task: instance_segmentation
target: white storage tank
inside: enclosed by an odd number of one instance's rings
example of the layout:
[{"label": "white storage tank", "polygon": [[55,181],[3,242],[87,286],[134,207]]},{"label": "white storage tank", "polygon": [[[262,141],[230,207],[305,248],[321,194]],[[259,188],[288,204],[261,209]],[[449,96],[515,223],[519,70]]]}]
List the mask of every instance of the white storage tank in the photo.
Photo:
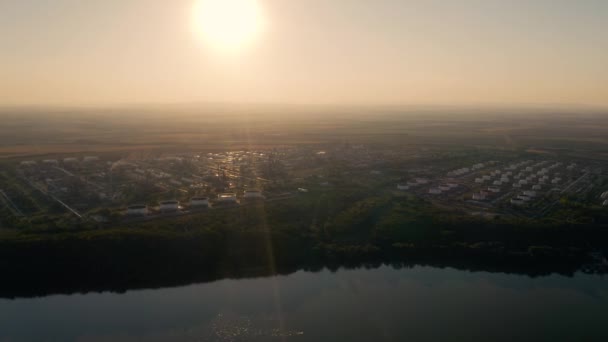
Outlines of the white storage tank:
[{"label": "white storage tank", "polygon": [[126,214],[132,216],[142,216],[147,215],[148,211],[148,209],[146,205],[136,204],[137,205],[132,205],[127,208],[127,210]]},{"label": "white storage tank", "polygon": [[207,197],[192,197],[190,201],[190,206],[193,207],[200,208],[209,207],[209,198]]},{"label": "white storage tank", "polygon": [[179,201],[175,200],[166,200],[168,201],[163,201],[159,202],[159,207],[161,212],[173,212],[179,210]]}]

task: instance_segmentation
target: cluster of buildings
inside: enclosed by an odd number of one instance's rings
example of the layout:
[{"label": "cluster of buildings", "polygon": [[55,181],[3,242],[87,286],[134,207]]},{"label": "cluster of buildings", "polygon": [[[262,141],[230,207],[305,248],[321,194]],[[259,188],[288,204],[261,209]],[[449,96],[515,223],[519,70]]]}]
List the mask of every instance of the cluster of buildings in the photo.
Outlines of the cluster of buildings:
[{"label": "cluster of buildings", "polygon": [[[547,190],[552,187],[558,185],[564,181],[562,173],[555,171],[564,165],[560,162],[552,163],[548,161],[542,161],[534,164],[530,161],[526,161],[524,165],[516,166],[513,165],[509,167],[515,172],[519,172],[513,175],[514,182],[512,185],[513,189],[524,190],[510,200],[511,204],[520,206],[526,204],[535,198],[539,192]],[[577,164],[571,164],[566,169],[570,172],[575,170]]]},{"label": "cluster of buildings", "polygon": [[[577,165],[573,163],[564,168],[564,163],[558,162],[542,161],[536,162],[529,160],[519,162],[510,164],[502,169],[496,169],[489,173],[479,175],[474,179],[474,183],[477,187],[482,186],[482,189],[472,194],[471,199],[478,201],[483,201],[493,197],[494,199],[499,194],[504,194],[513,193],[509,203],[518,206],[525,205],[539,197],[540,193],[546,191],[553,189],[565,182],[565,178],[570,176],[577,170]],[[563,171],[568,174],[562,174]]]},{"label": "cluster of buildings", "polygon": [[441,194],[445,192],[448,192],[458,187],[459,185],[455,183],[445,183],[447,184],[442,184],[435,187],[430,188],[428,192],[428,193],[433,195],[437,195]]},{"label": "cluster of buildings", "polygon": [[[281,157],[281,151],[274,150],[270,152],[240,151],[200,154],[189,153],[167,156],[159,155],[131,156],[117,160],[103,160],[97,156],[72,157],[19,161],[16,170],[17,174],[36,190],[48,195],[50,205],[53,201],[61,202],[63,206],[85,213],[102,208],[123,208],[122,212],[128,215],[136,216],[178,212],[209,207],[254,202],[264,200],[265,196],[260,189],[265,189],[267,184],[274,182],[273,177],[284,171],[287,160]],[[151,198],[167,198],[151,206],[139,203],[150,203]]]},{"label": "cluster of buildings", "polygon": [[145,216],[157,212],[161,214],[174,213],[182,211],[207,209],[214,207],[234,206],[235,205],[263,201],[266,199],[260,190],[254,189],[244,191],[243,195],[239,198],[235,192],[219,193],[216,198],[212,200],[208,197],[204,196],[196,196],[191,198],[188,203],[184,205],[176,199],[160,201],[157,208],[152,208],[143,204],[135,204],[127,207],[125,214],[129,216]]},{"label": "cluster of buildings", "polygon": [[409,181],[405,183],[401,183],[397,185],[397,189],[403,191],[429,183],[429,180],[425,178],[416,178],[416,179]]},{"label": "cluster of buildings", "polygon": [[482,169],[488,166],[489,165],[493,165],[497,162],[493,161],[490,161],[486,163],[479,163],[475,164],[470,167],[465,167],[454,170],[447,173],[448,177],[455,177],[465,175]]},{"label": "cluster of buildings", "polygon": [[21,161],[20,164],[21,167],[29,168],[39,166],[52,166],[57,167],[61,165],[67,166],[70,165],[72,166],[81,163],[90,163],[99,162],[100,158],[97,156],[85,156],[81,159],[74,157],[68,157],[61,159],[63,160],[57,159],[44,159],[36,161],[37,160],[31,160]]},{"label": "cluster of buildings", "polygon": [[[336,179],[357,179],[384,186],[384,178],[399,179],[398,174],[407,170],[409,180],[396,184],[396,190],[403,192],[408,191],[435,201],[470,207],[492,207],[498,204],[510,204],[515,207],[527,206],[522,212],[534,207],[553,190],[566,191],[580,186],[573,181],[586,171],[572,163],[526,160],[508,163],[493,161],[480,162],[446,172],[445,168],[430,165],[425,159],[416,164],[417,152],[408,155],[398,150],[368,148],[362,145],[338,144],[320,150],[319,146],[309,147],[289,147],[264,151],[237,151],[210,153],[189,153],[167,156],[150,156],[127,158],[116,161],[103,161],[97,156],[72,157],[22,161],[19,166],[24,176],[35,185],[46,188],[64,202],[84,211],[100,207],[119,208],[129,216],[151,216],[169,213],[180,213],[198,209],[236,205],[265,200],[266,196],[273,200],[290,189],[303,193],[308,192],[307,188],[316,186],[310,179],[325,187],[334,184]],[[602,194],[603,205],[608,206],[608,191]],[[150,204],[158,198],[165,199],[155,204]],[[91,194],[96,200],[90,201]]]}]

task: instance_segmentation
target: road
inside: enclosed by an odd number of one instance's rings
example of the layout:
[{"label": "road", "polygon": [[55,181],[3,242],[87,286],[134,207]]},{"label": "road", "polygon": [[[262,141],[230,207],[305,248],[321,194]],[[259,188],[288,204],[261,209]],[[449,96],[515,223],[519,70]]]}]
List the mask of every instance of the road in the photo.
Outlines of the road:
[{"label": "road", "polygon": [[64,202],[62,201],[52,194],[39,187],[33,183],[27,178],[23,176],[22,180],[23,179],[33,188],[39,191],[45,195],[51,198],[60,204],[70,212],[74,214],[76,216],[81,219],[83,219],[83,217],[79,212],[68,205]]},{"label": "road", "polygon": [[18,207],[2,189],[0,189],[0,194],[3,199],[16,217],[23,217],[25,216],[21,210]]}]

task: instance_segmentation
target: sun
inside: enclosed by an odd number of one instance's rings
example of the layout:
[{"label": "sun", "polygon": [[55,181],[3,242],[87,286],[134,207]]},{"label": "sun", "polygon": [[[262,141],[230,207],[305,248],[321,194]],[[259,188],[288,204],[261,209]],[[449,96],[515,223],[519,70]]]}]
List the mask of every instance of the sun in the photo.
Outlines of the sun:
[{"label": "sun", "polygon": [[197,0],[194,6],[193,25],[197,34],[214,48],[225,50],[233,50],[241,48],[252,42],[261,32],[264,26],[264,22],[260,6],[257,0]]}]

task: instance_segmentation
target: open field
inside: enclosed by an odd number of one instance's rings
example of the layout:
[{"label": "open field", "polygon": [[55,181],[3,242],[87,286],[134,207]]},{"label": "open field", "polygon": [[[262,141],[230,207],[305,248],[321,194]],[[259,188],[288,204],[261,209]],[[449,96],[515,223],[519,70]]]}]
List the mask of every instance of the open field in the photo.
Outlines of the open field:
[{"label": "open field", "polygon": [[88,152],[132,152],[184,150],[206,150],[210,151],[306,144],[343,142],[436,147],[453,147],[458,146],[514,150],[530,150],[554,153],[578,153],[589,157],[606,158],[608,154],[608,117],[598,112],[587,112],[517,111],[507,116],[494,108],[485,112],[478,109],[462,114],[463,110],[370,109],[300,108],[263,107],[250,109],[215,107],[201,109],[164,107],[152,109],[75,110],[0,109],[0,158]]}]

